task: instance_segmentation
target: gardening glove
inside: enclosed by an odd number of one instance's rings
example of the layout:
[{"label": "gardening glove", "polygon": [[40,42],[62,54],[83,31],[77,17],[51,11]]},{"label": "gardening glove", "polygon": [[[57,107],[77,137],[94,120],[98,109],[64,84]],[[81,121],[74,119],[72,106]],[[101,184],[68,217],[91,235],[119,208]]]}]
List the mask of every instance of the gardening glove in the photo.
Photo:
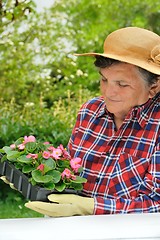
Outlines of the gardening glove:
[{"label": "gardening glove", "polygon": [[92,198],[84,197],[72,194],[52,194],[48,196],[48,199],[53,203],[42,202],[38,201],[34,201],[26,203],[25,206],[33,210],[45,215],[55,217],[62,217],[78,215],[92,215],[94,210],[94,199]]},{"label": "gardening glove", "polygon": [[6,177],[5,176],[1,176],[0,179],[11,187],[12,189],[17,190],[14,186],[14,184],[8,181]]}]

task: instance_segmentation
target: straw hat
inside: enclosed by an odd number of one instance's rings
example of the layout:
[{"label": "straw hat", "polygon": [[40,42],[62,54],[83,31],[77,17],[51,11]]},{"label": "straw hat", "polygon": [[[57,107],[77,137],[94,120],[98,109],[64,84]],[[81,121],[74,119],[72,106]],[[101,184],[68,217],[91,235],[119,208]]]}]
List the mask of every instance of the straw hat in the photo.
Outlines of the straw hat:
[{"label": "straw hat", "polygon": [[132,64],[133,64],[149,71],[156,74],[160,75],[160,36],[156,34],[151,31],[141,28],[135,27],[125,27],[127,28],[122,28],[113,32],[109,34],[105,40],[104,45],[104,53],[95,53],[95,52],[79,54],[74,54],[77,56],[98,56],[98,55],[118,60]]}]

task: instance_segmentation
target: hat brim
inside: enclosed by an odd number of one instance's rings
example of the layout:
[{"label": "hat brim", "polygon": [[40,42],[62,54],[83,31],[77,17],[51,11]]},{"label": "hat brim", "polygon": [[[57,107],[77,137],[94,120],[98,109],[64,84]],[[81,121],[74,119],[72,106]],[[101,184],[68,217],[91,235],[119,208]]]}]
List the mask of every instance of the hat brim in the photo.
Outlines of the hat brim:
[{"label": "hat brim", "polygon": [[153,61],[149,60],[144,63],[144,60],[136,59],[129,56],[121,56],[114,54],[98,53],[93,52],[89,53],[74,53],[75,56],[93,56],[91,57],[101,56],[117,60],[127,63],[132,64],[136,66],[140,67],[146,70],[155,74],[160,75],[160,69]]}]

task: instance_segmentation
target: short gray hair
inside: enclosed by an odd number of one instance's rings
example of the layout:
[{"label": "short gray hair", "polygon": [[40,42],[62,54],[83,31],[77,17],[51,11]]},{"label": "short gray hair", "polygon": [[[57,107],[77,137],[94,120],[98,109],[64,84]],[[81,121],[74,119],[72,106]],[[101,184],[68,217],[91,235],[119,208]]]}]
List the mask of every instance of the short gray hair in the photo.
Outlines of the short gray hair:
[{"label": "short gray hair", "polygon": [[[121,61],[113,59],[108,58],[101,56],[96,56],[96,59],[94,63],[96,67],[102,68],[109,67],[109,66],[117,64],[122,63]],[[150,86],[158,81],[158,79],[160,76],[156,74],[150,72],[140,67],[136,66],[138,69],[142,77],[147,83]]]}]

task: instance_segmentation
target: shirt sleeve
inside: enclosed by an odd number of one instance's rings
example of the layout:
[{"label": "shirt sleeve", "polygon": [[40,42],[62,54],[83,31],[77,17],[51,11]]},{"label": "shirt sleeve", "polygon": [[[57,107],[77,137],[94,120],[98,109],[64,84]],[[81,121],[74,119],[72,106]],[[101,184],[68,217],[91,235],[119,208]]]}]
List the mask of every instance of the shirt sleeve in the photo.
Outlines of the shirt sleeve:
[{"label": "shirt sleeve", "polygon": [[153,155],[152,156],[150,160],[150,164],[147,172],[146,173],[142,183],[140,185],[138,190],[137,191],[137,195],[136,197],[132,199],[128,199],[122,198],[120,197],[111,199],[98,197],[95,198],[95,205],[94,214],[98,215],[103,214],[108,214],[129,213],[148,213],[159,212],[160,210],[160,144],[158,144]]},{"label": "shirt sleeve", "polygon": [[67,150],[71,156],[73,155],[72,152],[72,148],[75,136],[75,135],[78,130],[80,123],[80,111],[77,116],[77,119],[74,127],[72,131],[72,133],[67,146]]},{"label": "shirt sleeve", "polygon": [[77,115],[76,122],[75,121],[75,126],[73,128],[72,133],[67,146],[67,150],[71,156],[75,156],[74,155],[73,149],[72,149],[76,133],[79,131],[79,127],[85,116],[85,112],[84,110],[87,104],[88,103],[84,103],[81,107]]}]

